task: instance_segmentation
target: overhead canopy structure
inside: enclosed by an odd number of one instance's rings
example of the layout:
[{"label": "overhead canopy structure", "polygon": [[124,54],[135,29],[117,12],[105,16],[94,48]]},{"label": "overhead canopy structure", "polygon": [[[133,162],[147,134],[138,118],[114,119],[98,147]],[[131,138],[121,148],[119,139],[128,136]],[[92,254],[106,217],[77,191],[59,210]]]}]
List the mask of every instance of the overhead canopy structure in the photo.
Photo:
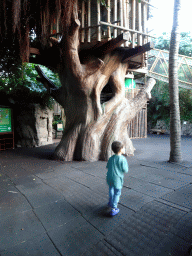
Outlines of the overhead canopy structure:
[{"label": "overhead canopy structure", "polygon": [[[162,50],[156,49],[154,49],[149,52],[148,67],[148,76],[168,83],[169,81],[169,51]],[[182,55],[178,55],[178,72],[179,86],[188,89],[192,89],[192,58],[187,56]]]}]

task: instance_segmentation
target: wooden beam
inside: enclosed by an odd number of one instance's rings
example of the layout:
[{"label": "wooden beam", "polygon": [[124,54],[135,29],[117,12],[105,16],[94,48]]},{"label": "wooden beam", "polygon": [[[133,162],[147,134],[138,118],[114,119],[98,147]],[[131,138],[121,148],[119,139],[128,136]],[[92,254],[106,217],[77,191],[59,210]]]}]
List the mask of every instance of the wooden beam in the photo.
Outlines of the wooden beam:
[{"label": "wooden beam", "polygon": [[138,69],[128,69],[127,71],[140,73],[143,74],[147,74],[148,73],[148,69],[146,68],[140,68]]},{"label": "wooden beam", "polygon": [[121,29],[124,31],[127,31],[133,33],[142,35],[153,38],[157,38],[148,34],[146,34],[142,32],[140,32],[136,30],[134,30],[127,28],[116,25],[110,24],[106,22],[100,21],[100,24],[103,25],[104,25],[116,28]]},{"label": "wooden beam", "polygon": [[30,47],[29,49],[29,53],[32,54],[36,55],[40,55],[40,53],[39,49]]},{"label": "wooden beam", "polygon": [[105,39],[101,41],[97,41],[97,39],[94,39],[96,40],[89,42],[91,43],[86,42],[82,44],[80,44],[80,47],[79,52],[86,50],[90,51],[88,50],[92,49],[96,49],[102,45],[108,42],[108,39]]},{"label": "wooden beam", "polygon": [[126,42],[129,38],[129,37],[128,33],[124,33],[120,34],[120,35],[104,44],[100,47],[94,50],[94,55],[100,57],[103,55],[108,53],[112,51],[121,45],[121,44]]},{"label": "wooden beam", "polygon": [[126,42],[129,38],[129,37],[128,33],[122,33],[122,34],[113,39],[110,40],[102,44],[102,42],[98,43],[97,46],[95,44],[92,48],[80,50],[79,54],[80,58],[81,61],[83,62],[87,60],[88,56],[102,57],[104,55],[112,51],[120,46],[121,44]]},{"label": "wooden beam", "polygon": [[129,49],[125,49],[124,56],[122,60],[123,63],[128,61],[130,60],[138,55],[140,55],[148,51],[149,51],[154,48],[154,47],[153,43],[150,42],[142,46],[140,46],[133,48]]}]

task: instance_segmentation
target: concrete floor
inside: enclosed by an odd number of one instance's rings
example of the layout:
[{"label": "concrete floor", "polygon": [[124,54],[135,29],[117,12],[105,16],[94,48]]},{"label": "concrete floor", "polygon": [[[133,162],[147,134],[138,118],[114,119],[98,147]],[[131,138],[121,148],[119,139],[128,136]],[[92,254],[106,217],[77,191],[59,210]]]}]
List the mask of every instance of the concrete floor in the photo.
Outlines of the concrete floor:
[{"label": "concrete floor", "polygon": [[135,156],[127,157],[129,164],[129,171],[125,178],[119,205],[120,213],[116,216],[110,218],[108,206],[108,188],[106,184],[106,162],[99,161],[91,163],[87,162],[62,162],[52,160],[52,154],[57,143],[32,149],[25,149],[21,148],[0,152],[0,215],[1,219],[0,230],[0,255],[34,256],[49,255],[55,256],[60,255],[81,255],[85,256],[100,255],[117,255],[176,256],[189,255],[189,250],[192,240],[192,139],[184,137],[182,143],[183,162],[179,164],[173,164],[166,162],[169,158],[169,137],[162,135],[151,135],[146,139],[140,139],[132,140],[136,149]]}]

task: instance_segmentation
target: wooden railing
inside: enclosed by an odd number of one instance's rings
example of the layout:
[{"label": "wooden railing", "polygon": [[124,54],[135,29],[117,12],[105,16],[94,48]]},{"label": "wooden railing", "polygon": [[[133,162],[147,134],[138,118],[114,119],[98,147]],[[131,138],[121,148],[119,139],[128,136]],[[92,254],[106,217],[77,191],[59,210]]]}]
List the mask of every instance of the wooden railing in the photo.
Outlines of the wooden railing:
[{"label": "wooden railing", "polygon": [[141,88],[129,88],[131,89],[126,88],[125,91],[125,98],[130,99],[131,99],[135,98],[137,94],[138,94]]},{"label": "wooden railing", "polygon": [[142,1],[134,0],[107,0],[107,7],[102,7],[99,1],[96,1],[95,5],[93,5],[91,0],[82,1],[81,6],[81,13],[80,17],[81,25],[81,34],[80,39],[81,43],[87,42],[89,43],[96,40],[101,42],[103,39],[107,39],[116,38],[120,34],[124,32],[128,32],[130,36],[129,40],[123,45],[128,47],[131,43],[133,48],[136,46],[141,46],[147,43],[150,36],[147,32],[146,24],[147,18],[147,6],[149,5],[148,1],[140,0]]},{"label": "wooden railing", "polygon": [[147,136],[147,107],[144,107],[135,117],[135,118],[130,121],[128,125],[128,132],[129,138],[133,139],[140,138],[146,138]]}]

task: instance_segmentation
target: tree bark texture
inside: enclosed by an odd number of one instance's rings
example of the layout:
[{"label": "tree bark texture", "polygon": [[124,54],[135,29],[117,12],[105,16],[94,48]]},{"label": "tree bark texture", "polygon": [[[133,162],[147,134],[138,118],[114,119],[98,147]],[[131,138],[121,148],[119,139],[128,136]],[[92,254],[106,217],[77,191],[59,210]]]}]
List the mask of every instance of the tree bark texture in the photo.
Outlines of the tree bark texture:
[{"label": "tree bark texture", "polygon": [[179,0],[175,0],[174,7],[174,11],[173,26],[171,36],[170,44],[169,63],[169,81],[170,103],[170,156],[169,162],[178,162],[182,161],[181,148],[181,131],[180,118],[179,99],[178,78],[178,60],[179,42],[180,38],[179,25],[179,14],[181,7],[181,1]]},{"label": "tree bark texture", "polygon": [[[103,56],[99,59],[93,56],[89,56],[82,64],[79,57],[78,46],[79,48],[79,21],[77,18],[77,0],[69,1],[67,7],[72,18],[67,20],[64,34],[60,42],[53,42],[60,50],[60,54],[61,58],[57,68],[59,73],[60,79],[62,85],[60,88],[56,88],[49,79],[45,77],[40,67],[36,67],[41,81],[56,101],[61,104],[65,111],[66,119],[65,129],[61,140],[54,153],[56,159],[68,161],[77,160],[84,160],[88,161],[105,160],[112,154],[111,149],[111,143],[115,140],[121,141],[125,146],[125,153],[131,156],[134,152],[134,148],[130,139],[129,140],[127,129],[128,123],[142,108],[146,103],[147,99],[150,98],[150,92],[155,83],[155,79],[150,79],[143,90],[139,93],[135,99],[129,100],[125,98],[125,88],[124,79],[128,67],[128,63],[122,63],[122,56],[121,51],[113,51]],[[100,98],[102,90],[108,82],[109,83],[113,94],[112,98],[105,103],[101,104]]]}]

